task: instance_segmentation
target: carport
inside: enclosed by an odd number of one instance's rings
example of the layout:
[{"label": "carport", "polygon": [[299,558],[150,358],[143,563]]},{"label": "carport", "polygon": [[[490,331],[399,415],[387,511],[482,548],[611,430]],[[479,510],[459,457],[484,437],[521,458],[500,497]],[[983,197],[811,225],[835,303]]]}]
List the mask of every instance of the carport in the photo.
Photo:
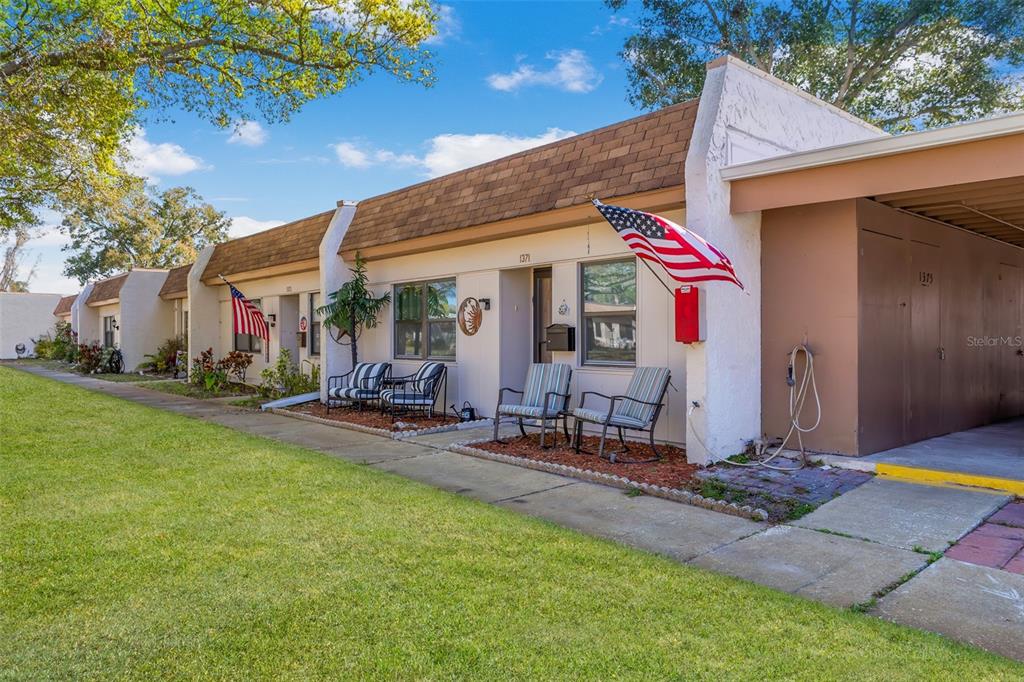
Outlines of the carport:
[{"label": "carport", "polygon": [[[767,437],[781,436],[788,427],[787,353],[795,343],[807,343],[813,352],[824,412],[821,427],[804,440],[810,448],[827,453],[869,456],[959,431],[955,439],[948,439],[944,467],[962,457],[977,471],[986,452],[993,451],[993,430],[973,429],[1024,415],[1022,303],[1024,288],[1024,113],[936,130],[870,140],[728,167],[722,176],[730,182],[732,213],[761,212],[762,266],[762,420]],[[1004,443],[1024,434],[1024,421],[1000,426],[1000,442]],[[912,448],[918,460],[928,460],[929,447]],[[1015,455],[1024,469],[1024,454],[1018,449]]]}]

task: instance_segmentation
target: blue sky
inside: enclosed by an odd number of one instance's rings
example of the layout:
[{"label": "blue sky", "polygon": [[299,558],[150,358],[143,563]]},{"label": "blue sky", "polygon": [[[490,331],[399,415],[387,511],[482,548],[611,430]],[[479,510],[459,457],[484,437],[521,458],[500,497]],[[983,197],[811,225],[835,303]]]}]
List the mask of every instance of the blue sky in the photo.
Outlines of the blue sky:
[{"label": "blue sky", "polygon": [[[631,29],[631,15],[613,13],[600,2],[477,2],[446,2],[439,36],[430,47],[436,55],[437,83],[431,88],[399,83],[384,74],[372,77],[336,97],[311,103],[286,124],[247,123],[234,135],[188,114],[175,114],[172,121],[148,123],[131,145],[138,172],[151,178],[161,188],[188,184],[234,219],[233,235],[245,234],[332,208],[339,199],[358,200],[571,134],[586,131],[641,113],[628,103],[626,71],[618,53]],[[32,244],[32,259],[41,258],[32,290],[70,293],[79,289],[76,282],[62,278],[61,236],[50,229]]]}]

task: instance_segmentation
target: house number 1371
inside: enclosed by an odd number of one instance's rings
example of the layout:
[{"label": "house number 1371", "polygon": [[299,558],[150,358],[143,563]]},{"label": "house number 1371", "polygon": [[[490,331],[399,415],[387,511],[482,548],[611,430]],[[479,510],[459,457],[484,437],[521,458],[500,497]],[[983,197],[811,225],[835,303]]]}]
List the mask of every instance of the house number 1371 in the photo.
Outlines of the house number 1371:
[{"label": "house number 1371", "polygon": [[529,253],[524,253],[519,255],[519,262],[522,264],[530,263],[531,259]]}]

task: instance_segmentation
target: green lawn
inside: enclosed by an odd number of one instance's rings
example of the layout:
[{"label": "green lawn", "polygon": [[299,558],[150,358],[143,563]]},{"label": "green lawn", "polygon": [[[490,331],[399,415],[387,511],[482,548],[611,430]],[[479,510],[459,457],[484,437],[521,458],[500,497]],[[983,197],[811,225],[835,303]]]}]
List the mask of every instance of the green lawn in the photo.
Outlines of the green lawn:
[{"label": "green lawn", "polygon": [[290,447],[0,367],[0,677],[14,679],[97,677],[412,679],[725,679],[1022,679],[1024,667],[940,638],[721,577],[296,447]]}]

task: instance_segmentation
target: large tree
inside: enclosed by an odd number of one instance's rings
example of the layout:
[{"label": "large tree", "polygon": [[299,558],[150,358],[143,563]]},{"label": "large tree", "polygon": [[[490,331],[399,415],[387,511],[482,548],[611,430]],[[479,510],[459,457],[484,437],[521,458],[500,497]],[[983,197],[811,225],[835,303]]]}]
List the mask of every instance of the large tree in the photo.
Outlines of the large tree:
[{"label": "large tree", "polygon": [[310,100],[339,92],[367,75],[380,71],[406,81],[431,83],[430,55],[420,47],[434,32],[435,14],[427,0],[64,0],[56,2],[6,0],[0,12],[0,234],[33,221],[37,208],[48,205],[60,211],[117,182],[119,152],[146,114],[182,109],[196,113],[223,127],[247,118],[285,119]]},{"label": "large tree", "polygon": [[62,227],[71,238],[71,243],[64,249],[72,254],[66,259],[65,274],[84,282],[134,267],[169,268],[193,262],[198,252],[205,246],[225,240],[230,220],[187,187],[174,187],[159,193],[137,178],[125,177],[118,184],[116,190],[88,199],[66,215]]},{"label": "large tree", "polygon": [[32,280],[35,276],[39,260],[38,256],[33,264],[26,268],[25,263],[28,253],[25,248],[31,234],[25,229],[19,229],[12,232],[7,242],[0,244],[3,251],[2,260],[0,260],[0,292],[27,292]]},{"label": "large tree", "polygon": [[[648,107],[661,106],[699,96],[704,80],[705,62],[728,53],[891,131],[946,124],[1023,106],[1019,68],[1024,61],[1024,0],[640,0],[643,9],[635,33],[627,39],[622,55],[628,61],[632,103]],[[629,0],[606,0],[607,5],[619,11]]]}]

